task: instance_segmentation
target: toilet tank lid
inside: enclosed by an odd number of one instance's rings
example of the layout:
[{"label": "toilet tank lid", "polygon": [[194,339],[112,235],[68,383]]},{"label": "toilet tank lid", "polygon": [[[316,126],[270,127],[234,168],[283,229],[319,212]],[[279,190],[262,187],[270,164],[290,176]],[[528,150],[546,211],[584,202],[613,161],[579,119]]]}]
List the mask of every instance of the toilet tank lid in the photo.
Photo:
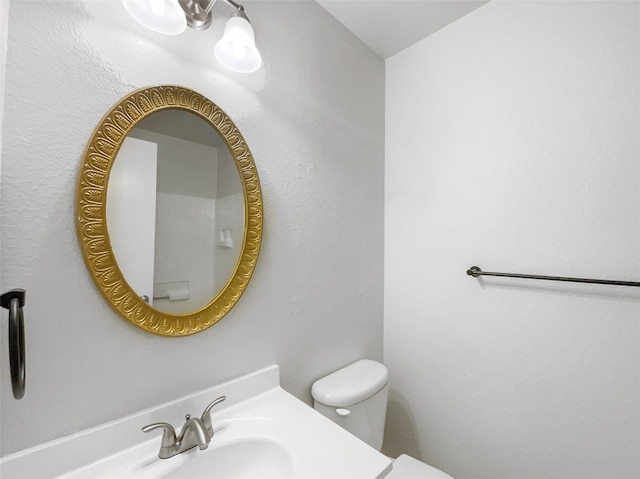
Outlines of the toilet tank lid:
[{"label": "toilet tank lid", "polygon": [[340,407],[352,405],[369,398],[379,391],[388,383],[389,375],[387,368],[382,364],[372,360],[364,359],[358,361],[316,381],[312,387],[312,396],[318,402],[328,406]]}]

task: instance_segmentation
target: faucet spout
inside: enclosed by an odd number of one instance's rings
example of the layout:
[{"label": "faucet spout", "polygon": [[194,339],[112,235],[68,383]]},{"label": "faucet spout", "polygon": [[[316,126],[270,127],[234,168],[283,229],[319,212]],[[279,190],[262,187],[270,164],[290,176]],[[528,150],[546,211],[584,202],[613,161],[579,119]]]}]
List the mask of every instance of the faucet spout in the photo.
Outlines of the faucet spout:
[{"label": "faucet spout", "polygon": [[177,437],[174,429],[169,423],[153,423],[142,428],[143,432],[148,432],[162,428],[164,431],[161,447],[158,456],[161,459],[166,459],[190,449],[196,446],[201,450],[207,449],[214,433],[211,423],[210,411],[212,407],[226,399],[226,396],[221,396],[208,405],[203,413],[202,418],[193,418],[188,413],[185,417],[185,422],[180,433]]},{"label": "faucet spout", "polygon": [[207,448],[211,440],[211,438],[206,427],[199,418],[192,418],[189,414],[185,418],[186,420],[180,434],[177,439],[177,443],[180,444],[180,450],[183,451],[191,448],[197,445],[201,451]]}]

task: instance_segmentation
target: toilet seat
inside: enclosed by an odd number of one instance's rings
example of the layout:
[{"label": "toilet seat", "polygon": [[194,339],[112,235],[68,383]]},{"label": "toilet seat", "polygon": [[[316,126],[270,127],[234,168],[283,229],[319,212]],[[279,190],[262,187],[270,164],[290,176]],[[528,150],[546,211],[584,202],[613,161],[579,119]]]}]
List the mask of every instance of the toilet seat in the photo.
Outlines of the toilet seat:
[{"label": "toilet seat", "polygon": [[393,463],[393,468],[386,477],[388,479],[453,479],[452,477],[440,470],[418,460],[410,456],[403,454],[398,457]]}]

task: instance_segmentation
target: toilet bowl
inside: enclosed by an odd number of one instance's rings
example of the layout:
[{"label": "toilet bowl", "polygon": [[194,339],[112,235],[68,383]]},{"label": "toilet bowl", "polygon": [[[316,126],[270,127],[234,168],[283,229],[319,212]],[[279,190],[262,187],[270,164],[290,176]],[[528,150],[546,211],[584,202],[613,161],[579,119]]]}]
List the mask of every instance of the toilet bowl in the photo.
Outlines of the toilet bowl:
[{"label": "toilet bowl", "polygon": [[[314,408],[337,424],[378,450],[381,449],[383,439],[387,405],[389,372],[385,366],[375,361],[363,359],[341,369],[315,382],[312,387],[312,394],[314,401]],[[386,477],[390,479],[453,479],[449,475],[408,455],[402,454],[393,463],[393,469]]]}]

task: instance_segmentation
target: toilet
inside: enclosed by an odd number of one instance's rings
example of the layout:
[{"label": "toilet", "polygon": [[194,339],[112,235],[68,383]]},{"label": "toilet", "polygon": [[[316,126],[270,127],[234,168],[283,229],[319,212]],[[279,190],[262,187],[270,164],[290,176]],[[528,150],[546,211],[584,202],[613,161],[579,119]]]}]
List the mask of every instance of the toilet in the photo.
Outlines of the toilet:
[{"label": "toilet", "polygon": [[[379,451],[382,446],[387,406],[389,373],[385,366],[375,361],[363,359],[341,369],[315,382],[312,387],[312,394],[314,401],[314,408],[325,416]],[[449,475],[410,456],[402,454],[394,461],[392,471],[385,477],[389,479],[453,479]]]}]

